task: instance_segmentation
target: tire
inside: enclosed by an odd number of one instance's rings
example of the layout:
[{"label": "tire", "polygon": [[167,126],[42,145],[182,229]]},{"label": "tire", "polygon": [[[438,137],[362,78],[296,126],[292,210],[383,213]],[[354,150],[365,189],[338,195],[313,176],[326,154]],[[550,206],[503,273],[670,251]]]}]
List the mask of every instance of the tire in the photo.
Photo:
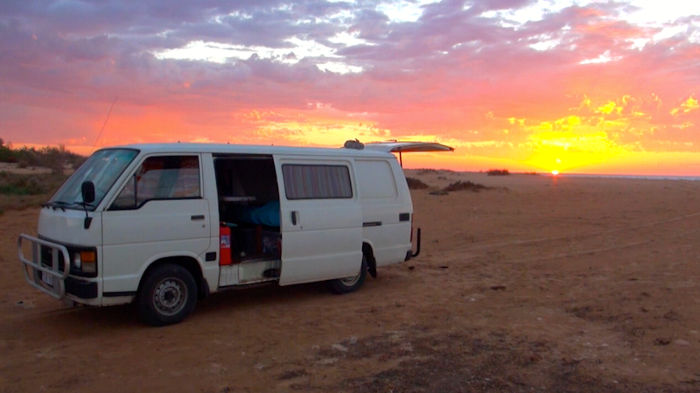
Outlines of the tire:
[{"label": "tire", "polygon": [[366,278],[367,272],[367,264],[366,257],[363,253],[363,256],[360,270],[356,276],[354,276],[338,279],[331,280],[327,283],[331,291],[336,294],[343,294],[352,292],[360,288],[363,284]]},{"label": "tire", "polygon": [[137,305],[140,318],[144,323],[155,326],[162,326],[177,323],[181,321],[194,310],[197,300],[197,285],[191,273],[182,266],[173,264],[165,264],[152,269],[144,279],[138,293]]}]

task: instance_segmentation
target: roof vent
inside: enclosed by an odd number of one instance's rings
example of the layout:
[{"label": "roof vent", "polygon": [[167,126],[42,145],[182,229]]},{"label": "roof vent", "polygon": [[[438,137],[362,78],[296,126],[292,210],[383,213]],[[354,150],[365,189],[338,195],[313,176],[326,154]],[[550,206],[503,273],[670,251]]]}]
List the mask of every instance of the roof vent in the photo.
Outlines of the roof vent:
[{"label": "roof vent", "polygon": [[364,144],[362,143],[357,139],[353,140],[347,140],[344,144],[344,148],[350,149],[363,150],[364,148]]}]

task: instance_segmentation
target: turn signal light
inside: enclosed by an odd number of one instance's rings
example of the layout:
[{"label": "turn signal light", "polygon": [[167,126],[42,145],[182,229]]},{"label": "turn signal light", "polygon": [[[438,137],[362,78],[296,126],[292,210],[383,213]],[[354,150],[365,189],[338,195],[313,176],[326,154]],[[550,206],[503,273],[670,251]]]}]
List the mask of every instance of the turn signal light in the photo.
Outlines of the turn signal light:
[{"label": "turn signal light", "polygon": [[96,251],[80,251],[81,268],[82,272],[87,273],[96,273]]},{"label": "turn signal light", "polygon": [[92,263],[96,262],[96,255],[95,251],[81,251],[80,254],[81,260],[83,264],[86,263]]}]

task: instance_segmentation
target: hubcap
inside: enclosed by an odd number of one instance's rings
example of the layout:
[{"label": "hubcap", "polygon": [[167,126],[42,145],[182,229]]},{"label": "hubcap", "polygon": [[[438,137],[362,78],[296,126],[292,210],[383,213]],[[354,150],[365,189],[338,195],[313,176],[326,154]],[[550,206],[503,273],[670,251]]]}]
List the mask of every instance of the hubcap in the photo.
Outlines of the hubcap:
[{"label": "hubcap", "polygon": [[349,287],[354,285],[358,282],[359,278],[360,280],[361,272],[355,276],[347,277],[340,280],[342,284]]},{"label": "hubcap", "polygon": [[184,308],[188,295],[188,290],[186,285],[182,280],[172,277],[161,280],[156,287],[153,296],[153,303],[156,310],[161,314],[169,316],[175,315]]}]

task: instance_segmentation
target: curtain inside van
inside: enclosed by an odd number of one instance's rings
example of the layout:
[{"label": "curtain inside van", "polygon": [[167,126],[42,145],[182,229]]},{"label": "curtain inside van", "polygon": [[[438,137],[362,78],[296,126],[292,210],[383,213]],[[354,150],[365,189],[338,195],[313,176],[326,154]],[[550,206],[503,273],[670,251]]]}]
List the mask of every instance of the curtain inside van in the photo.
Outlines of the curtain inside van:
[{"label": "curtain inside van", "polygon": [[348,167],[340,165],[316,165],[286,164],[282,166],[286,197],[290,200],[299,199],[325,199],[352,198],[352,189]]}]

